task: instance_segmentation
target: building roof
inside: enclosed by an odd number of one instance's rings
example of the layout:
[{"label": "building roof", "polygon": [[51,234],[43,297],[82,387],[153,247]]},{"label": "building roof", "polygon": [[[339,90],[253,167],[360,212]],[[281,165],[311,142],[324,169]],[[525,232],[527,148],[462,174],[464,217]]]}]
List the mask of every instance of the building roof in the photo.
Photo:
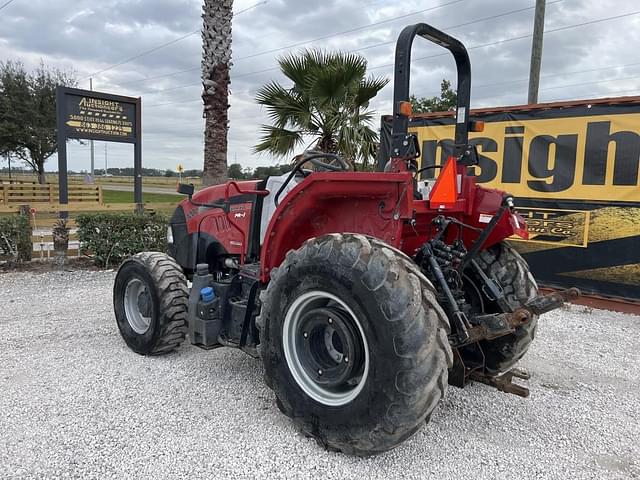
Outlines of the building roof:
[{"label": "building roof", "polygon": [[[595,105],[610,105],[633,104],[640,104],[640,96],[626,96],[624,97],[615,97],[567,101],[532,104],[486,108],[472,109],[470,113],[471,116],[508,112],[520,112],[546,110],[553,109],[575,107],[589,107]],[[416,113],[411,117],[415,119],[426,118],[436,118],[451,117],[455,116],[455,111],[447,111],[444,112]]]}]

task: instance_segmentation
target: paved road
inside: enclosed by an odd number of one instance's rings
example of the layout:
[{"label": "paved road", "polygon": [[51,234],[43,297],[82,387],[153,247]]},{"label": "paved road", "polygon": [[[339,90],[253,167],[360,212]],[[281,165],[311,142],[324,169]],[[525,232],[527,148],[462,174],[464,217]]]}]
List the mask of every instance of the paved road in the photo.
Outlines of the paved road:
[{"label": "paved road", "polygon": [[543,316],[536,340],[521,365],[531,371],[531,396],[525,400],[476,384],[462,390],[450,388],[425,429],[393,451],[373,458],[354,458],[321,450],[314,441],[299,434],[275,406],[273,394],[263,383],[261,362],[229,349],[205,351],[186,345],[173,355],[149,358],[131,353],[119,336],[112,313],[111,298],[114,272],[57,272],[40,274],[14,273],[0,274],[0,478],[116,478],[181,479],[209,478],[456,479],[631,479],[640,477],[640,400],[640,361],[637,337],[640,317],[574,307]]},{"label": "paved road", "polygon": [[[143,193],[173,194],[178,195],[174,187],[169,186],[165,187],[157,186],[147,186],[143,185]],[[129,192],[133,192],[134,190],[133,185],[119,184],[111,184],[108,183],[104,184],[100,184],[104,190],[122,191]]]}]

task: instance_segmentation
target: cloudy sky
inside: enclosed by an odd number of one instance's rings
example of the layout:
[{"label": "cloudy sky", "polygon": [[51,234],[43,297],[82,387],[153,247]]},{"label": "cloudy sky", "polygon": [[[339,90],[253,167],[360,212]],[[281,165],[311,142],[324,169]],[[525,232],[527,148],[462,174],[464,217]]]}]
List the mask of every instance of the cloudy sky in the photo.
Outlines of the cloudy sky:
[{"label": "cloudy sky", "polygon": [[[277,58],[285,53],[311,47],[356,51],[367,58],[372,75],[391,77],[395,38],[404,25],[425,21],[461,39],[469,48],[473,71],[472,107],[525,104],[535,0],[266,0],[235,0],[233,28],[233,59],[228,160],[252,167],[274,163],[278,160],[250,153],[265,117],[253,100],[257,88],[272,79],[284,81],[277,68]],[[203,126],[199,76],[201,52],[200,29],[201,0],[11,0],[0,12],[0,61],[20,60],[30,69],[42,61],[49,65],[75,71],[81,88],[88,88],[91,76],[95,90],[143,97],[143,162],[145,166],[174,169],[179,162],[187,168],[202,168]],[[547,0],[546,30],[539,101],[565,100],[640,94],[640,4],[635,0]],[[411,89],[418,96],[436,96],[442,78],[455,79],[453,61],[436,47],[420,41],[414,45]],[[109,166],[132,166],[132,146],[109,143],[107,151]],[[89,148],[75,143],[69,146],[70,169],[89,169]],[[379,113],[390,112],[392,82],[372,103]],[[105,143],[96,141],[96,166],[104,165]],[[47,162],[48,171],[58,168],[54,157]]]}]

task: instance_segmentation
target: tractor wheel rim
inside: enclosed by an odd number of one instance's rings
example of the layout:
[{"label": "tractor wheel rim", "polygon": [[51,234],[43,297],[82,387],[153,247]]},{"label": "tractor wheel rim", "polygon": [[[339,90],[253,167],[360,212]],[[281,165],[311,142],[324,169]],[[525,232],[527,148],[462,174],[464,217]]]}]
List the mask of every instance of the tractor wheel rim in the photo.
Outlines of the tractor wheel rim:
[{"label": "tractor wheel rim", "polygon": [[124,297],[124,303],[125,315],[130,326],[137,334],[144,334],[149,330],[151,322],[151,298],[147,287],[142,280],[133,277],[127,284]]},{"label": "tractor wheel rim", "polygon": [[319,403],[329,406],[342,406],[354,400],[364,388],[370,367],[370,359],[367,341],[361,322],[350,307],[340,298],[330,293],[317,290],[306,292],[298,297],[287,310],[283,325],[283,348],[286,361],[292,375],[299,387],[310,397]]}]

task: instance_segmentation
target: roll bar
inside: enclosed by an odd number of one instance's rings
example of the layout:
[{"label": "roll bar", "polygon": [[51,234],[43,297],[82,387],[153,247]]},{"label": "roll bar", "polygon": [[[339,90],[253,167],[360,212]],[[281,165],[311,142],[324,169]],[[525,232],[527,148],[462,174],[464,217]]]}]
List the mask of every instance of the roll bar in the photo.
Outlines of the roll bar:
[{"label": "roll bar", "polygon": [[391,157],[404,157],[403,152],[407,152],[409,117],[400,113],[400,103],[409,101],[409,92],[411,53],[413,41],[416,35],[439,45],[447,49],[453,54],[457,69],[457,100],[455,138],[455,156],[461,156],[467,148],[468,140],[471,79],[471,67],[469,57],[466,49],[460,41],[425,23],[420,23],[403,28],[396,45],[395,61]]}]

